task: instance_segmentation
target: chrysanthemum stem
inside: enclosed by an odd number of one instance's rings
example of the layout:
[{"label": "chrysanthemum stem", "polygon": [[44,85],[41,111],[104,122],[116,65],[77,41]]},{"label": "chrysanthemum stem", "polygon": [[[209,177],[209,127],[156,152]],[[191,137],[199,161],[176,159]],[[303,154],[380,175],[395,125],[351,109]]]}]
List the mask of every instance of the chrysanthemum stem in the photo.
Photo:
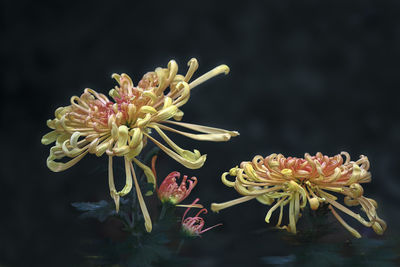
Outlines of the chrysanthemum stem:
[{"label": "chrysanthemum stem", "polygon": [[160,221],[164,218],[166,211],[166,205],[164,204],[163,203],[162,208],[160,214],[159,221]]},{"label": "chrysanthemum stem", "polygon": [[179,254],[183,246],[185,240],[182,238],[179,243],[176,251],[176,254]]}]

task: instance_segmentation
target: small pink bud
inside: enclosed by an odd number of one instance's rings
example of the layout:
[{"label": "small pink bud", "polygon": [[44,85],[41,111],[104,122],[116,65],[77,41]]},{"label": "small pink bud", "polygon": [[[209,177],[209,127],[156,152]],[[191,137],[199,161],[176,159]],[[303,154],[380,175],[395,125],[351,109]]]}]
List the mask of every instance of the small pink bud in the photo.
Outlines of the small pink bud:
[{"label": "small pink bud", "polygon": [[[222,225],[222,223],[212,226],[203,230],[203,229],[205,222],[203,218],[198,216],[202,213],[206,214],[208,212],[205,208],[200,210],[194,217],[189,217],[185,218],[186,215],[191,208],[191,207],[187,208],[187,209],[183,215],[182,220],[182,232],[186,235],[190,237],[194,237],[201,236],[201,234],[215,227]],[[199,198],[198,198],[190,205],[193,206],[199,201]]]},{"label": "small pink bud", "polygon": [[197,178],[195,177],[188,179],[185,174],[179,186],[177,180],[180,176],[179,172],[174,171],[169,174],[163,181],[158,189],[158,196],[160,200],[164,203],[168,203],[176,205],[183,201],[190,193],[197,183]]}]

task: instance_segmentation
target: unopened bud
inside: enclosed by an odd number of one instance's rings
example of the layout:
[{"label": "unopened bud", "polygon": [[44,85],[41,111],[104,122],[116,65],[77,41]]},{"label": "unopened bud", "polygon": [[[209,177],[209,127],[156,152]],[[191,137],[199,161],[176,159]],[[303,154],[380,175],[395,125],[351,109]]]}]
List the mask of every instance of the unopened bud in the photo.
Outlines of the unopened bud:
[{"label": "unopened bud", "polygon": [[319,202],[318,198],[314,197],[310,199],[309,200],[310,208],[313,210],[317,210],[319,207]]}]

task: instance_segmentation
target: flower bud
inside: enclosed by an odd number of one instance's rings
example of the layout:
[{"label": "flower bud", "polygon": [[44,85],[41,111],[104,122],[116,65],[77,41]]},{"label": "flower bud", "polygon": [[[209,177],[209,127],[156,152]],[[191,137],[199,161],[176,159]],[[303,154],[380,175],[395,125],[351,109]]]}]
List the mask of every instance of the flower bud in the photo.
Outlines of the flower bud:
[{"label": "flower bud", "polygon": [[314,197],[313,197],[309,199],[310,208],[313,210],[317,210],[319,207],[319,202],[318,198]]},{"label": "flower bud", "polygon": [[[188,179],[185,174],[180,185],[179,186],[176,180],[180,178],[180,173],[175,171],[170,173],[163,181],[158,189],[158,196],[160,200],[164,203],[169,203],[173,205],[176,205],[183,201],[190,193],[197,183],[197,178],[195,177]],[[188,187],[186,183],[189,183]]]}]

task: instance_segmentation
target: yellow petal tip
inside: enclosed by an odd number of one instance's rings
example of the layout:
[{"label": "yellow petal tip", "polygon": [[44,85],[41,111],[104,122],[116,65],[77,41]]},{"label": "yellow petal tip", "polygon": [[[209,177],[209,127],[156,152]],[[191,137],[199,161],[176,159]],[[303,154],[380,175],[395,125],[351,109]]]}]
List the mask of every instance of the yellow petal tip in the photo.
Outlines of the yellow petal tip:
[{"label": "yellow petal tip", "polygon": [[217,203],[212,203],[211,206],[211,210],[216,213],[218,213],[219,212],[218,205]]},{"label": "yellow petal tip", "polygon": [[147,223],[146,221],[145,226],[146,230],[149,234],[152,230],[152,224],[151,223]]},{"label": "yellow petal tip", "polygon": [[226,76],[230,71],[230,69],[227,65],[223,64],[224,65],[220,65],[219,68],[221,68]]}]

